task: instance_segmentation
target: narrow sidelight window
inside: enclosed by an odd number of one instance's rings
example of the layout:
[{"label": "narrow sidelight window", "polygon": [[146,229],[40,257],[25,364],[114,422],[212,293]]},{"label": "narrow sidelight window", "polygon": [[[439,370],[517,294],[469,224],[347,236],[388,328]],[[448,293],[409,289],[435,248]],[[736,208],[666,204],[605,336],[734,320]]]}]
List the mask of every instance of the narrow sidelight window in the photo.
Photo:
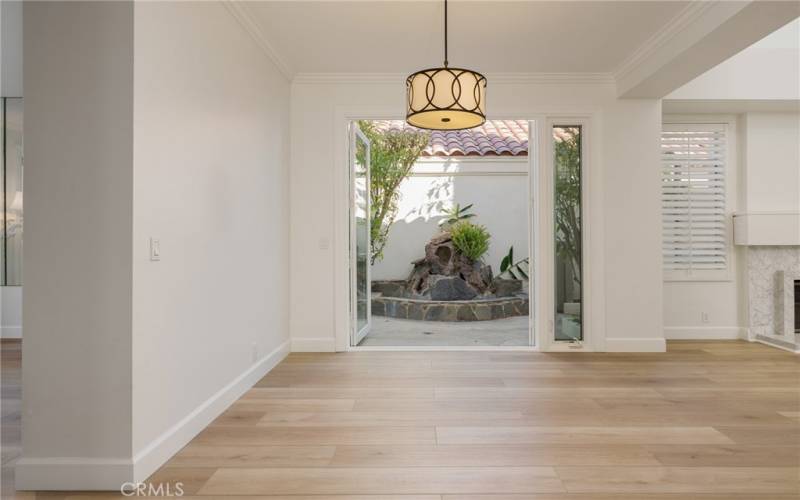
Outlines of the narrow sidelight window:
[{"label": "narrow sidelight window", "polygon": [[582,321],[583,315],[582,218],[582,128],[578,125],[555,125],[553,129],[554,151],[554,215],[555,267],[554,271],[555,285],[555,319],[554,323],[555,341],[583,341]]}]

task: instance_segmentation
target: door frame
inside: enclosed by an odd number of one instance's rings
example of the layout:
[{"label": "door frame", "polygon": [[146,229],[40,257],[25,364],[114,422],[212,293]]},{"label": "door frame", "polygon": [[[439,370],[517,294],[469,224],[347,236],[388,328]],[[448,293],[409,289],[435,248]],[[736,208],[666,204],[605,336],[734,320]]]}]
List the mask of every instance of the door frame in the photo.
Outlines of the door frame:
[{"label": "door frame", "polygon": [[[348,146],[349,180],[348,186],[349,192],[349,206],[348,219],[350,231],[350,317],[351,336],[350,345],[356,347],[361,340],[368,335],[372,325],[371,310],[371,268],[370,259],[372,246],[370,230],[370,165],[371,144],[369,140],[354,121],[349,121],[349,128],[350,137]],[[357,298],[358,290],[357,286],[358,272],[357,266],[358,258],[357,253],[358,229],[355,217],[352,212],[355,208],[356,196],[354,171],[356,160],[356,151],[353,146],[360,139],[366,144],[366,190],[367,250],[366,279],[366,287],[367,291],[366,308],[367,322],[362,330],[357,330]]]},{"label": "door frame", "polygon": [[[417,347],[395,346],[351,346],[350,281],[349,233],[350,215],[348,204],[350,199],[349,150],[349,122],[357,120],[401,120],[405,118],[396,111],[402,106],[336,106],[332,126],[334,141],[334,212],[333,216],[334,316],[335,346],[336,351],[553,351],[585,352],[605,350],[604,244],[602,231],[604,216],[602,181],[602,165],[599,146],[602,129],[602,114],[599,108],[551,109],[512,110],[491,115],[489,119],[525,119],[534,124],[536,141],[532,141],[534,133],[529,130],[529,254],[533,261],[534,278],[530,291],[533,302],[529,324],[531,346],[423,346]],[[586,283],[584,293],[584,338],[580,348],[571,348],[563,342],[550,341],[549,324],[553,316],[550,309],[544,309],[548,290],[553,283],[542,263],[547,262],[548,251],[553,254],[552,235],[547,232],[552,226],[552,208],[549,213],[542,196],[534,196],[552,177],[553,160],[550,129],[554,121],[563,123],[568,120],[572,123],[581,125],[588,134],[584,139],[583,208],[585,212],[583,262]]]}]

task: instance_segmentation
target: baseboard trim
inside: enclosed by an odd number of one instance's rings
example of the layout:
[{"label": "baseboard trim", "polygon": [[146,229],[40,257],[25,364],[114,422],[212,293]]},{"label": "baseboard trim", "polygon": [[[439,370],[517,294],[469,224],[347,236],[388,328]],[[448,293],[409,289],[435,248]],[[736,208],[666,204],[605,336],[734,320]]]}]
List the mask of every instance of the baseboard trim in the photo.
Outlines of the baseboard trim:
[{"label": "baseboard trim", "polygon": [[734,340],[747,338],[746,329],[739,327],[664,327],[664,335],[667,340]]},{"label": "baseboard trim", "polygon": [[0,338],[7,339],[18,339],[22,338],[22,326],[0,326]]},{"label": "baseboard trim", "polygon": [[646,339],[634,338],[607,338],[605,341],[605,352],[666,352],[666,341],[662,338],[650,338]]},{"label": "baseboard trim", "polygon": [[143,481],[153,473],[206,427],[289,354],[290,350],[290,342],[288,339],[203,403],[188,415],[153,441],[143,449],[134,455],[134,465],[133,476],[135,481]]},{"label": "baseboard trim", "polygon": [[224,411],[289,354],[291,342],[286,340],[272,351],[200,405],[189,414],[129,459],[63,458],[21,458],[16,465],[16,489],[21,490],[109,490],[118,491],[124,483],[144,481]]},{"label": "baseboard trim", "polygon": [[335,338],[293,338],[291,342],[291,352],[336,352]]},{"label": "baseboard trim", "polygon": [[769,346],[787,351],[796,354],[800,354],[800,347],[795,344],[791,342],[778,339],[763,335],[756,335],[755,341]]},{"label": "baseboard trim", "polygon": [[27,458],[23,457],[18,460],[15,466],[15,489],[20,490],[100,490],[119,491],[123,484],[132,481],[133,463],[132,459],[113,458],[63,457],[35,458]]}]

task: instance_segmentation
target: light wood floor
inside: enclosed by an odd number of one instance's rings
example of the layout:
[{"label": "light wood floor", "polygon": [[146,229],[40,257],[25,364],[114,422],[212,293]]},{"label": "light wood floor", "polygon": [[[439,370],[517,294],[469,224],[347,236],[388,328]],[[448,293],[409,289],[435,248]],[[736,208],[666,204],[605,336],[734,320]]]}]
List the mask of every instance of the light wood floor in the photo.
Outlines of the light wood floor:
[{"label": "light wood floor", "polygon": [[[362,500],[663,500],[797,499],[800,494],[800,357],[747,342],[670,342],[667,354],[554,354],[499,352],[365,352],[341,354],[292,354],[151,478],[152,484],[182,482],[187,496],[307,500],[355,498]],[[44,498],[77,498],[78,494],[50,494]]]}]

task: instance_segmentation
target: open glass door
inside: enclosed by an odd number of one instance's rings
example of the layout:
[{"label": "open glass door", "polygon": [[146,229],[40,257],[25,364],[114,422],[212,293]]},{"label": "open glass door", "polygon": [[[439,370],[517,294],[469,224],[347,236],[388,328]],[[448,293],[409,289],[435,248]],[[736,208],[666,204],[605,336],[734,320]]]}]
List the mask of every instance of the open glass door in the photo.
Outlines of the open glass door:
[{"label": "open glass door", "polygon": [[370,142],[355,123],[351,123],[350,146],[350,170],[351,174],[350,193],[350,205],[351,209],[350,226],[351,316],[352,331],[351,336],[351,345],[357,346],[369,332],[371,325],[371,294],[370,261],[371,246],[370,237]]}]

